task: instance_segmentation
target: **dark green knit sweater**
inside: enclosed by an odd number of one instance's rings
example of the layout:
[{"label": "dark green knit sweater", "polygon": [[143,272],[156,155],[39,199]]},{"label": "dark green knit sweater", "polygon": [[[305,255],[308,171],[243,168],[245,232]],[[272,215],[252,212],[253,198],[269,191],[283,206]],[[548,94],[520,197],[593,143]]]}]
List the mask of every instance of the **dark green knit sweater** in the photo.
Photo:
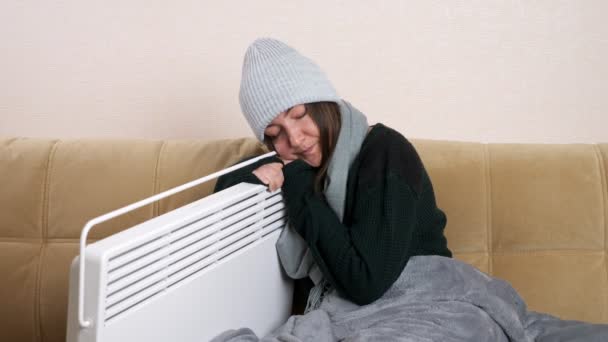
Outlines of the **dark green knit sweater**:
[{"label": "dark green knit sweater", "polygon": [[[410,257],[417,255],[439,255],[451,257],[443,231],[446,223],[446,215],[437,207],[431,182],[414,147],[399,132],[378,123],[367,135],[349,173],[343,223],[327,203],[322,194],[316,194],[313,190],[313,183],[316,170],[301,160],[289,163],[283,169],[285,180],[282,190],[286,201],[288,217],[295,228],[306,241],[324,275],[332,285],[353,302],[361,305],[370,303],[379,298],[398,278]],[[262,183],[250,172],[266,163],[279,161],[277,158],[268,158],[253,165],[224,176],[218,180],[216,191],[243,182]]]}]

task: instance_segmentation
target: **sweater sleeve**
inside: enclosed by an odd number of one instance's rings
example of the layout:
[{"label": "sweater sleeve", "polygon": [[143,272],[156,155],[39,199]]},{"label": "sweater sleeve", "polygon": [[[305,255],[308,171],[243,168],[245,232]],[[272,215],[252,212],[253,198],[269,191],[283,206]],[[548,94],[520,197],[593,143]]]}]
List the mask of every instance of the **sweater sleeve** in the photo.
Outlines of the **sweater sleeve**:
[{"label": "sweater sleeve", "polygon": [[[283,189],[286,200],[288,215],[295,228],[307,242],[319,266],[328,280],[340,291],[356,303],[361,305],[370,303],[377,299],[391,286],[401,273],[410,255],[412,236],[416,223],[417,191],[418,185],[410,182],[419,181],[419,177],[408,177],[407,174],[417,174],[421,170],[399,170],[400,167],[423,168],[418,158],[404,155],[407,151],[402,148],[393,149],[389,147],[384,149],[381,153],[371,153],[367,159],[361,162],[367,167],[361,169],[355,182],[355,196],[352,204],[353,214],[351,219],[342,223],[323,197],[313,192],[312,185],[314,170],[301,161],[292,162],[284,167],[285,181]],[[393,166],[394,160],[402,160]]]},{"label": "sweater sleeve", "polygon": [[[264,185],[252,172],[261,166],[265,164],[274,163],[279,163],[283,164],[282,160],[276,156],[272,156],[260,160],[252,164],[236,170],[220,177],[217,181],[213,192],[215,193],[235,185],[243,182],[255,184]],[[253,157],[249,157],[239,161],[235,165],[250,159],[255,158]]]}]

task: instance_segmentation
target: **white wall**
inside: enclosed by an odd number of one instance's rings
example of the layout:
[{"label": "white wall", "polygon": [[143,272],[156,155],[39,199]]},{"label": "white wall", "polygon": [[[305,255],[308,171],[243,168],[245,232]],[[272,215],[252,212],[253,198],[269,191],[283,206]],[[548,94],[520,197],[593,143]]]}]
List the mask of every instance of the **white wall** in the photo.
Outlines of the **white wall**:
[{"label": "white wall", "polygon": [[188,138],[221,138],[251,135],[237,103],[242,57],[248,44],[258,36],[271,36],[285,41],[318,62],[333,81],[340,94],[369,115],[370,121],[388,123],[409,137],[494,142],[608,142],[608,2],[603,0],[475,1],[401,1],[326,0],[290,1],[154,1],[150,0],[62,1],[5,0],[0,3],[0,136]]}]

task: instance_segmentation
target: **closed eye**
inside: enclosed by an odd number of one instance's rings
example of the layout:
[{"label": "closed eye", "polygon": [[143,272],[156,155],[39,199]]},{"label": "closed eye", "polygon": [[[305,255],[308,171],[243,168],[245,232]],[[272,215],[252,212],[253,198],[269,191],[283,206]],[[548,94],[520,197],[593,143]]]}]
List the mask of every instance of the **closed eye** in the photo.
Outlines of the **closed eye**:
[{"label": "closed eye", "polygon": [[304,106],[296,108],[299,110],[292,110],[297,107],[293,107],[287,112],[295,119],[300,119],[307,115],[307,111],[305,106]]},{"label": "closed eye", "polygon": [[270,138],[274,138],[279,135],[279,134],[281,131],[281,129],[275,126],[273,127],[267,128],[267,130],[263,133]]}]

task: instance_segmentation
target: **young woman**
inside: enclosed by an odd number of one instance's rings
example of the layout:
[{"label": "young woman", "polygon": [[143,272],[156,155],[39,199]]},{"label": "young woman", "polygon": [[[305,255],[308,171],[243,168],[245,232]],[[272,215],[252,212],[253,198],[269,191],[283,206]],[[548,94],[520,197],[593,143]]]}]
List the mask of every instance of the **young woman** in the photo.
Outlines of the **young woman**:
[{"label": "young woman", "polygon": [[[414,147],[398,132],[381,124],[369,127],[365,115],[341,99],[318,66],[283,43],[269,38],[254,41],[247,51],[244,62],[240,96],[242,110],[256,136],[279,156],[264,159],[219,179],[215,191],[243,182],[266,184],[270,190],[283,189],[289,223],[277,242],[277,248],[283,267],[292,278],[311,278],[315,285],[308,296],[307,314],[293,316],[263,341],[338,340],[361,341],[377,340],[434,341],[608,341],[608,326],[561,320],[548,315],[528,311],[522,299],[508,283],[482,273],[471,266],[451,258],[444,232],[447,216],[437,207],[431,181]],[[213,341],[258,341],[257,337],[249,328],[224,332]]]},{"label": "young woman", "polygon": [[416,151],[410,142],[395,130],[380,124],[369,127],[365,116],[351,105],[340,98],[320,68],[313,62],[282,42],[270,39],[259,39],[248,48],[244,61],[240,97],[241,108],[256,137],[277,153],[277,157],[268,158],[220,178],[216,186],[217,191],[241,182],[264,184],[272,191],[281,188],[286,201],[289,223],[299,237],[286,235],[282,240],[302,238],[308,250],[304,254],[312,260],[298,260],[290,267],[285,260],[299,253],[292,248],[278,249],[283,263],[294,278],[309,276],[315,283],[316,298],[309,301],[309,309],[317,308],[324,292],[333,287],[345,298],[359,305],[371,303],[383,295],[400,275],[411,257],[419,255],[436,255],[451,257],[444,234],[447,216],[437,207],[431,181]]}]

